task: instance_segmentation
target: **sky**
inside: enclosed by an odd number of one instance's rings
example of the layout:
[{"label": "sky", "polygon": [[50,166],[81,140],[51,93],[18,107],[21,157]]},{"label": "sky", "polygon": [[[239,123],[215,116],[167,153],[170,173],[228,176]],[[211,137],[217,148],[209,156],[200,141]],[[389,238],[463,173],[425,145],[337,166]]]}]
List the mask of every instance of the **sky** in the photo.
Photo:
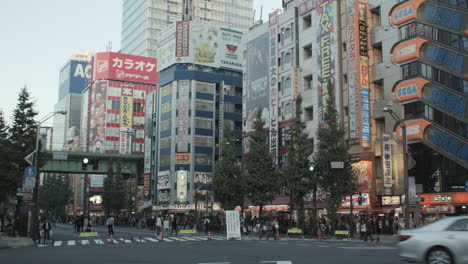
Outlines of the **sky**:
[{"label": "sky", "polygon": [[[16,0],[14,1],[2,1],[2,7],[0,11],[0,78],[1,82],[0,109],[4,114],[7,121],[11,122],[12,112],[17,102],[19,92],[22,87],[26,86],[29,91],[39,113],[38,119],[53,111],[54,104],[57,103],[60,70],[65,64],[72,53],[84,51],[99,52],[107,50],[108,41],[112,41],[112,50],[117,52],[120,48],[122,6],[122,0],[82,0],[78,1],[62,0]],[[260,8],[263,4],[263,21],[267,22],[268,12],[281,7],[281,0],[254,0],[254,9],[256,9],[256,19],[260,14]],[[45,124],[51,125],[50,121]]]}]

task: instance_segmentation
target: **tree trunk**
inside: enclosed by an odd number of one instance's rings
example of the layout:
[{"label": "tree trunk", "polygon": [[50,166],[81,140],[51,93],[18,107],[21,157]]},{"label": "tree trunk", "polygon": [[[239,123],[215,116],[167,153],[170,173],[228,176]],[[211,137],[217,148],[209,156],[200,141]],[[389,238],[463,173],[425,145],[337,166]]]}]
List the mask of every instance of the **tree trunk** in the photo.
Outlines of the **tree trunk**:
[{"label": "tree trunk", "polygon": [[289,224],[289,228],[290,228],[294,227],[292,225],[294,213],[294,198],[291,190],[290,197],[290,215]]},{"label": "tree trunk", "polygon": [[312,234],[315,235],[317,234],[317,229],[318,225],[317,220],[317,189],[316,184],[313,188],[313,203],[312,220]]},{"label": "tree trunk", "polygon": [[299,207],[298,223],[300,230],[301,228],[304,232],[305,226],[305,221],[304,206],[304,202],[302,198],[303,197],[298,197]]}]

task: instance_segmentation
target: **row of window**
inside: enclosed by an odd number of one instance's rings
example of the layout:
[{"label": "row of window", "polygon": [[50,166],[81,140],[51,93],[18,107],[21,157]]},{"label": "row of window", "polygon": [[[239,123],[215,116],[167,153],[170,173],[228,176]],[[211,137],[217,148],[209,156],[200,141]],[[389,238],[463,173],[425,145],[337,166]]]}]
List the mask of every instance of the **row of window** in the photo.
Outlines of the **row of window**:
[{"label": "row of window", "polygon": [[417,37],[421,37],[437,41],[455,48],[463,50],[468,51],[468,37],[464,37],[460,35],[447,31],[440,29],[425,24],[414,22],[404,26],[399,29],[400,33],[401,40],[411,39]]},{"label": "row of window", "polygon": [[[195,165],[212,165],[213,163],[213,158],[211,154],[205,154],[197,153],[194,155],[194,159]],[[163,167],[170,166],[171,158],[174,155],[168,154],[164,154],[160,155],[160,167]]]},{"label": "row of window", "polygon": [[435,0],[441,3],[443,3],[459,7],[464,8],[468,8],[468,0]]},{"label": "row of window", "polygon": [[414,61],[409,63],[408,63],[401,66],[403,79],[409,79],[421,76],[439,83],[445,86],[460,92],[464,93],[468,93],[468,81],[436,68],[425,64],[419,61]]},{"label": "row of window", "polygon": [[[116,110],[120,110],[120,101],[112,100],[108,100],[107,103],[107,108],[109,109]],[[141,103],[133,103],[133,113],[137,112],[142,113],[146,112],[145,111],[145,105]]]}]

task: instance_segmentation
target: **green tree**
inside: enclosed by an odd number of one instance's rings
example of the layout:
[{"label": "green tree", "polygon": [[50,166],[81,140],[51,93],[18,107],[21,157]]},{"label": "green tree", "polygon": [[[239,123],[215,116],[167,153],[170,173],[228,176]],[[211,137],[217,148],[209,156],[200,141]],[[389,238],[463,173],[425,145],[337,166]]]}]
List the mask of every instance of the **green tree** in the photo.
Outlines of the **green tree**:
[{"label": "green tree", "polygon": [[34,102],[31,100],[30,95],[26,87],[25,87],[20,90],[18,102],[13,112],[12,125],[10,131],[10,142],[15,146],[11,150],[10,154],[12,159],[12,161],[16,168],[15,179],[16,182],[15,187],[21,186],[24,169],[29,165],[23,158],[35,150],[36,134],[36,123],[35,119],[38,113],[34,109]]},{"label": "green tree", "polygon": [[[250,149],[246,165],[247,175],[245,179],[246,188],[248,196],[251,202],[260,208],[259,214],[262,218],[263,206],[271,202],[274,198],[275,193],[277,193],[279,184],[279,178],[269,147],[269,142],[268,133],[264,130],[265,123],[261,116],[261,111],[258,111],[253,126],[255,130],[250,137]],[[272,133],[277,133],[277,131],[269,131]]]},{"label": "green tree", "polygon": [[6,201],[10,196],[14,195],[17,184],[16,180],[13,173],[14,173],[11,156],[12,147],[9,140],[9,128],[5,120],[4,116],[3,111],[0,110],[0,203]]},{"label": "green tree", "polygon": [[[335,98],[333,95],[333,86],[331,82],[328,83],[328,95],[326,109],[324,109],[324,118],[325,124],[321,125],[317,132],[318,146],[313,158],[314,164],[319,170],[318,174],[319,178],[319,184],[326,192],[330,193],[326,203],[328,217],[333,220],[337,218],[337,212],[342,203],[343,199],[352,191],[356,190],[356,181],[353,173],[351,159],[349,152],[349,145],[346,139],[346,131],[339,119],[335,103]],[[331,169],[331,163],[335,161],[340,161],[344,162],[344,169]]]},{"label": "green tree", "polygon": [[[124,209],[129,210],[134,207],[133,206],[131,198],[132,194],[131,188],[128,183],[129,181],[125,180],[122,174],[121,160],[114,161],[111,159],[109,171],[107,177],[104,182],[103,203],[103,207],[107,215],[108,214],[112,214],[116,215],[121,213]],[[114,169],[114,163],[116,168]]]},{"label": "green tree", "polygon": [[313,152],[313,142],[306,132],[306,124],[301,118],[303,112],[302,107],[302,99],[300,96],[296,99],[295,106],[295,116],[290,131],[290,135],[291,141],[288,145],[287,163],[283,170],[283,176],[290,193],[292,205],[297,205],[299,209],[299,215],[298,219],[300,228],[304,228],[304,220],[305,216],[304,211],[304,198],[307,193],[314,189],[315,184],[315,179],[313,174],[309,169],[311,162],[311,156]]},{"label": "green tree", "polygon": [[215,193],[216,200],[220,202],[223,208],[229,210],[233,209],[238,205],[242,205],[242,187],[241,170],[236,156],[235,139],[232,135],[232,130],[230,124],[226,122],[224,130],[224,138],[221,144],[221,154],[219,160],[216,164],[213,182],[213,186]]}]

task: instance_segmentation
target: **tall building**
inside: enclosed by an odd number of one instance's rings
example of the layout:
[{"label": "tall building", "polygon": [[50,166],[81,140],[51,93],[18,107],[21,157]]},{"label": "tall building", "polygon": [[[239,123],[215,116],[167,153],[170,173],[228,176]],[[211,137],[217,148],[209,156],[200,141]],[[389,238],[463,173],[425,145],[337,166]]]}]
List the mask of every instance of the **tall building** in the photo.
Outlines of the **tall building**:
[{"label": "tall building", "polygon": [[66,115],[55,115],[53,122],[53,133],[51,145],[53,150],[62,150],[71,144],[79,145],[79,135],[81,112],[81,92],[88,86],[91,75],[91,54],[88,52],[83,52],[81,53],[75,53],[71,56],[69,61],[62,68],[60,72],[58,100],[54,107],[54,111],[66,111]]},{"label": "tall building", "polygon": [[155,192],[156,210],[167,209],[192,210],[196,208],[201,212],[208,209],[219,210],[219,205],[213,202],[212,183],[214,168],[220,152],[219,146],[224,137],[224,124],[229,123],[232,130],[232,135],[238,139],[238,148],[241,149],[242,107],[242,33],[200,22],[186,21],[179,21],[161,32],[166,41],[161,43],[158,52],[161,56],[159,63],[159,85],[156,110],[157,126],[157,142],[155,150],[157,183]]},{"label": "tall building", "polygon": [[[83,147],[89,152],[124,154],[145,154],[145,142],[146,110],[147,94],[155,91],[157,82],[157,62],[155,58],[144,57],[112,52],[96,53],[93,58],[92,77],[89,87],[83,91],[81,132]],[[99,201],[98,197],[102,191],[104,176],[90,174],[85,181],[86,196],[85,201],[89,198]],[[134,188],[138,185],[145,185],[146,190],[149,191],[149,179],[144,179],[143,171],[141,175],[132,175],[130,187]],[[102,212],[102,205],[93,203],[87,211]],[[149,192],[144,195],[146,200],[150,199]]]},{"label": "tall building", "polygon": [[253,14],[253,0],[173,0],[169,1],[165,0],[123,0],[123,7],[122,31],[121,46],[123,53],[156,58],[159,38],[158,35],[161,30],[177,21],[188,20],[201,22],[242,32],[247,31],[252,24]]},{"label": "tall building", "polygon": [[[415,183],[416,189],[426,201],[420,203],[421,213],[430,215],[435,213],[450,214],[466,214],[468,211],[465,206],[468,201],[468,56],[468,1],[446,1],[438,0],[430,1],[414,0],[399,3],[393,6],[390,12],[390,24],[398,30],[398,41],[389,52],[393,61],[401,69],[399,76],[401,80],[393,86],[393,98],[403,105],[403,112],[401,116],[407,129],[408,149],[412,161],[409,167],[409,174]],[[397,136],[401,138],[401,127],[397,127]]]}]

